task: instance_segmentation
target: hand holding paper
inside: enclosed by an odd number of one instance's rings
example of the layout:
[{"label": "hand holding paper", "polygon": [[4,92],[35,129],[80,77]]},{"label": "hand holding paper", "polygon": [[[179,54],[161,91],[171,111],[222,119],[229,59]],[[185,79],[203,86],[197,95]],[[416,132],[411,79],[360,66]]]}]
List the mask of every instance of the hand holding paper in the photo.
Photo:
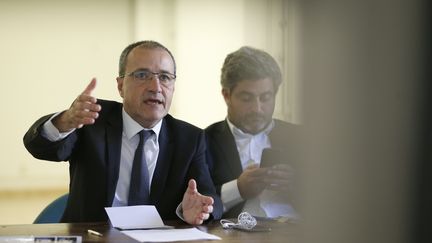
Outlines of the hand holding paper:
[{"label": "hand holding paper", "polygon": [[192,225],[199,225],[209,218],[210,215],[213,211],[213,205],[214,201],[212,197],[207,196],[200,194],[197,190],[196,180],[191,179],[188,184],[188,187],[185,193],[183,198],[182,205],[183,215],[186,222]]}]

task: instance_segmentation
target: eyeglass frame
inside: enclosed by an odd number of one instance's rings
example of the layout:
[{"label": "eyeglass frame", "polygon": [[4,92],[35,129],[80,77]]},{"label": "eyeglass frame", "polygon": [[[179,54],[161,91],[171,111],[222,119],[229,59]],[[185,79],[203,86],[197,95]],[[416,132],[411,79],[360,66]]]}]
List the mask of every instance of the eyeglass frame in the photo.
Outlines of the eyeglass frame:
[{"label": "eyeglass frame", "polygon": [[[169,86],[173,84],[176,79],[176,74],[174,74],[167,72],[153,72],[149,70],[145,69],[139,69],[128,73],[127,73],[121,76],[119,76],[119,78],[123,78],[127,76],[131,76],[135,79],[133,80],[144,81],[149,81],[154,77],[156,76],[160,83],[165,86]],[[150,78],[142,79],[136,77],[135,74],[141,72],[145,72],[151,74]],[[165,81],[160,78],[160,75],[165,75],[170,79],[167,81]],[[172,76],[173,78],[169,77]]]}]

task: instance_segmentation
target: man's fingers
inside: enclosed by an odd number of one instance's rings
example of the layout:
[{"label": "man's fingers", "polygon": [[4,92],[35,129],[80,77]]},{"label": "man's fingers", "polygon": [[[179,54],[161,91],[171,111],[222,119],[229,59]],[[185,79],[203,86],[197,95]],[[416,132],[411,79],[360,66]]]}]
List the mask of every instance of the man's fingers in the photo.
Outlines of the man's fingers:
[{"label": "man's fingers", "polygon": [[93,124],[97,118],[98,118],[99,114],[98,112],[86,111],[87,110],[72,109],[69,113],[70,118],[68,119],[71,127],[77,128],[81,128],[84,124],[85,125]]},{"label": "man's fingers", "polygon": [[[74,105],[74,109],[83,111],[87,111],[98,112],[101,110],[101,106],[100,105],[93,102],[92,103],[83,101],[81,100],[85,100],[81,97],[83,96],[81,96],[76,99],[78,100]],[[94,97],[95,101],[97,100]]]},{"label": "man's fingers", "polygon": [[214,198],[200,194],[197,189],[197,185],[195,179],[189,179],[188,186],[184,195],[182,203],[183,210],[183,214],[187,222],[194,225],[199,225],[209,218],[211,213],[213,212],[213,208]]},{"label": "man's fingers", "polygon": [[82,93],[76,98],[68,110],[67,110],[60,115],[53,119],[53,123],[60,132],[70,131],[75,128],[81,128],[85,125],[93,124],[100,114],[97,113],[101,110],[101,106],[97,103],[97,99],[91,95],[96,86],[96,80],[97,79],[93,78]]},{"label": "man's fingers", "polygon": [[207,205],[213,205],[214,201],[212,197],[208,196],[202,196],[201,200],[202,204]]},{"label": "man's fingers", "polygon": [[210,216],[210,214],[208,213],[203,213],[199,216],[202,216],[200,218],[204,221],[208,219]]},{"label": "man's fingers", "polygon": [[213,206],[212,205],[208,205],[204,207],[204,212],[208,214],[212,213],[213,211]]},{"label": "man's fingers", "polygon": [[[72,120],[78,120],[76,121],[85,120],[93,120],[97,118],[98,118],[99,114],[98,112],[90,111],[91,110],[78,109],[78,110],[71,111],[73,116]],[[86,123],[85,121],[82,122]]]},{"label": "man's fingers", "polygon": [[198,214],[195,220],[195,224],[198,225],[202,224],[203,222],[204,221],[208,219],[209,219],[210,215],[211,214],[205,213],[201,213],[199,214]]},{"label": "man's fingers", "polygon": [[264,181],[269,185],[288,185],[293,181],[289,179],[268,179]]},{"label": "man's fingers", "polygon": [[97,79],[93,78],[84,91],[76,98],[68,112],[69,116],[69,122],[71,126],[76,128],[80,128],[84,125],[88,125],[93,124],[100,114],[98,113],[101,109],[100,105],[96,103],[97,101],[96,97],[91,96],[91,92],[95,89],[96,85],[96,80]]},{"label": "man's fingers", "polygon": [[195,225],[201,225],[203,222],[203,220],[199,218],[195,220]]},{"label": "man's fingers", "polygon": [[70,127],[77,128],[81,128],[85,125],[89,125],[94,123],[95,121],[95,119],[91,118],[76,118],[70,121]]},{"label": "man's fingers", "polygon": [[295,170],[291,166],[287,165],[276,165],[272,167],[271,166],[267,172],[269,176],[273,177],[277,177],[282,178],[292,176],[295,174]]},{"label": "man's fingers", "polygon": [[275,191],[283,193],[288,193],[292,191],[292,187],[288,185],[279,185],[273,184],[275,185],[270,185],[266,188],[272,191]]},{"label": "man's fingers", "polygon": [[262,168],[256,167],[258,168],[252,168],[248,167],[244,172],[243,170],[243,174],[247,174],[248,176],[255,177],[259,177],[267,174],[269,169],[267,168]]},{"label": "man's fingers", "polygon": [[82,93],[82,94],[89,95],[89,97],[94,89],[95,89],[97,81],[96,82],[96,78],[93,78],[85,89]]},{"label": "man's fingers", "polygon": [[98,100],[94,97],[89,95],[83,94],[81,94],[76,98],[75,103],[84,103],[95,104],[97,101]]},{"label": "man's fingers", "polygon": [[280,165],[275,165],[269,168],[270,173],[271,172],[275,172],[290,173],[294,173],[295,169],[292,166],[284,164],[278,164]]},{"label": "man's fingers", "polygon": [[95,122],[95,118],[85,117],[82,118],[78,120],[78,123],[81,124],[86,125],[93,124]]}]

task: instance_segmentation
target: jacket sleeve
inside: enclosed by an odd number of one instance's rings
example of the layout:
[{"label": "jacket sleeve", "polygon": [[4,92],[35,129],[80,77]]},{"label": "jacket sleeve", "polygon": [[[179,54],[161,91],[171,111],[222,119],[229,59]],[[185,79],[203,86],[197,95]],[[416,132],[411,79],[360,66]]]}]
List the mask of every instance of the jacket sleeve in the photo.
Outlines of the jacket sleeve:
[{"label": "jacket sleeve", "polygon": [[214,200],[213,209],[213,213],[211,214],[211,218],[216,220],[221,218],[223,213],[223,206],[220,197],[217,193],[212,179],[210,175],[208,164],[206,162],[206,145],[204,136],[203,132],[199,137],[197,146],[198,146],[197,150],[195,167],[194,172],[195,170],[195,178],[197,182],[198,191],[202,194],[207,196],[211,196]]},{"label": "jacket sleeve", "polygon": [[29,129],[25,134],[23,138],[24,145],[29,152],[37,159],[55,161],[67,161],[72,153],[73,148],[77,138],[76,132],[71,133],[69,136],[62,140],[54,142],[52,142],[42,136],[41,132],[43,125],[54,114],[49,114],[38,119]]}]

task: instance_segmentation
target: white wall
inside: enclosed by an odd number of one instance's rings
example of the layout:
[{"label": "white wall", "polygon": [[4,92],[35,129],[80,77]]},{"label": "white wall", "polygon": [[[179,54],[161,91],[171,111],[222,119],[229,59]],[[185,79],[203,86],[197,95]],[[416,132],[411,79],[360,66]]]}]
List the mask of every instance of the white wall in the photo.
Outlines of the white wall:
[{"label": "white wall", "polygon": [[116,98],[115,81],[117,58],[122,49],[130,40],[130,21],[128,17],[128,3],[121,1],[32,1],[0,1],[0,28],[2,32],[0,50],[0,80],[3,90],[0,100],[2,115],[0,130],[1,137],[0,142],[1,157],[0,162],[0,189],[51,187],[66,187],[68,180],[67,163],[54,164],[33,159],[23,146],[22,137],[31,124],[40,116],[67,108],[76,96],[93,76],[99,79],[96,95],[108,98]]},{"label": "white wall", "polygon": [[227,53],[239,48],[244,42],[244,19],[240,16],[244,16],[244,12],[243,1],[232,1],[226,0],[218,1],[206,0],[202,1],[184,0],[178,6],[176,14],[178,18],[175,24],[176,36],[177,41],[175,49],[177,50],[179,66],[179,77],[177,85],[176,95],[173,102],[175,105],[173,108],[180,118],[185,119],[190,116],[200,127],[205,127],[215,121],[224,119],[226,111],[225,106],[220,90],[220,69]]},{"label": "white wall", "polygon": [[[126,1],[86,0],[66,1],[44,0],[39,1],[23,0],[21,1],[0,1],[0,27],[2,34],[0,41],[0,81],[3,87],[3,94],[0,98],[3,117],[0,128],[0,150],[2,154],[0,161],[0,190],[67,187],[68,179],[68,163],[51,163],[35,160],[25,149],[22,142],[22,137],[32,123],[42,115],[66,109],[87,84],[92,77],[97,77],[99,81],[95,94],[99,98],[120,100],[116,88],[117,63],[121,50],[131,42],[144,39],[155,39],[172,50],[178,65],[178,75],[172,108],[170,113],[202,128],[225,117],[225,106],[220,91],[219,79],[221,66],[226,55],[244,45],[248,45],[267,50],[284,66],[284,43],[281,26],[284,10],[281,6],[284,1],[258,0],[222,0],[218,1],[206,0],[164,0],[158,1],[146,0]],[[288,101],[285,97],[279,98],[279,105],[275,115],[286,120],[294,120],[292,115],[281,105]],[[287,95],[286,88],[280,94]]]}]

